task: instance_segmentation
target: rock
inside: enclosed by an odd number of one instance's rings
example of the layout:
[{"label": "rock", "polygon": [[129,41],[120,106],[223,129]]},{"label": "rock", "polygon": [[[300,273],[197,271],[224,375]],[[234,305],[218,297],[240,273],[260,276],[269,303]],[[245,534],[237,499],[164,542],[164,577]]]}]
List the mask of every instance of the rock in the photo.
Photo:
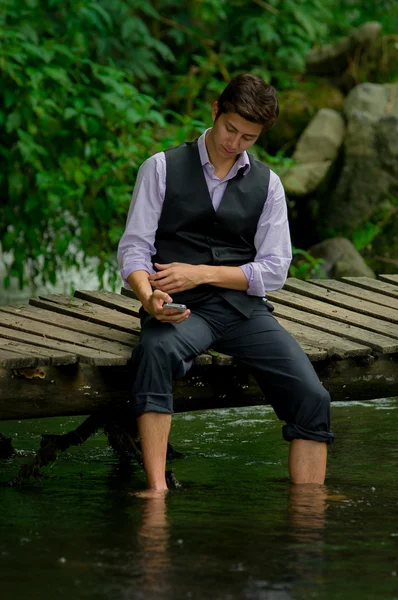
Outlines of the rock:
[{"label": "rock", "polygon": [[377,118],[389,114],[393,114],[398,115],[398,84],[379,84],[365,83],[355,87],[346,98],[344,105],[344,111],[348,120],[354,117],[355,113],[365,113],[372,118]]},{"label": "rock", "polygon": [[297,196],[305,196],[315,191],[325,179],[330,167],[336,158],[343,141],[345,125],[342,116],[335,111],[328,109],[321,109],[307,127],[300,138],[292,158],[298,162],[291,166],[285,174],[280,173],[287,194]]},{"label": "rock", "polygon": [[306,163],[328,161],[334,161],[343,142],[345,130],[345,125],[343,117],[336,111],[329,109],[321,109],[316,115],[304,131],[299,140],[295,151],[292,158],[301,163]]},{"label": "rock", "polygon": [[338,236],[337,238],[327,239],[309,248],[308,251],[314,258],[323,258],[325,262],[322,266],[322,269],[328,278],[339,279],[346,276],[365,276],[375,278],[375,273],[366,264],[362,257],[349,240]]},{"label": "rock", "polygon": [[302,82],[301,87],[285,91],[279,94],[280,115],[276,124],[273,128],[265,133],[262,143],[269,153],[274,154],[281,150],[288,151],[293,149],[299,137],[305,129],[308,124],[320,109],[327,108],[340,112],[344,111],[344,95],[339,89],[331,84],[327,81],[318,79]]},{"label": "rock", "polygon": [[326,75],[337,76],[343,73],[347,68],[359,49],[369,46],[378,40],[381,34],[382,28],[381,24],[377,22],[368,22],[353,30],[350,35],[339,39],[335,42],[314,49],[310,51],[306,58],[306,64],[307,72],[319,75]]},{"label": "rock", "polygon": [[350,33],[349,38],[353,47],[355,48],[360,45],[369,44],[373,43],[380,38],[382,30],[382,26],[380,22],[374,21],[370,21],[372,22],[367,22],[355,29]]},{"label": "rock", "polygon": [[321,162],[317,162],[310,162],[302,164],[296,164],[291,167],[285,176],[281,176],[282,182],[284,186],[285,190],[288,195],[299,196],[305,196],[315,191],[324,180],[333,161],[325,161]]},{"label": "rock", "polygon": [[333,236],[337,234],[349,237],[372,224],[378,227],[384,226],[385,214],[394,213],[394,201],[398,196],[398,84],[387,85],[363,84],[353,90],[347,98],[346,107],[348,123],[345,141],[344,165],[335,188],[331,193],[318,197],[315,209],[318,232],[321,238]]}]

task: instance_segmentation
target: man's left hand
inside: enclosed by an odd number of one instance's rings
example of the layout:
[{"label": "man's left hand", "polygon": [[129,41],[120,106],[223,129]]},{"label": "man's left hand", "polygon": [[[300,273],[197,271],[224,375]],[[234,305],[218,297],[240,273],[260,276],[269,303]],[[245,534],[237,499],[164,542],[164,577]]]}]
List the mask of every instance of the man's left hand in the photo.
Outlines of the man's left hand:
[{"label": "man's left hand", "polygon": [[203,265],[194,265],[174,262],[169,264],[163,264],[155,263],[155,266],[158,270],[158,272],[149,276],[149,281],[151,284],[153,289],[158,289],[171,295],[175,293],[180,292],[194,288],[204,282],[203,277]]}]

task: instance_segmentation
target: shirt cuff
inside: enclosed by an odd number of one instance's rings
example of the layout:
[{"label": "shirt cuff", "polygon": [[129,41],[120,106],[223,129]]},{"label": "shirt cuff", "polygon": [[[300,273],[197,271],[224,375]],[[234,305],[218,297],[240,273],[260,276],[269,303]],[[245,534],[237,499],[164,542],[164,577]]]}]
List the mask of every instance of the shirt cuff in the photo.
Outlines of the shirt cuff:
[{"label": "shirt cuff", "polygon": [[244,264],[240,267],[243,271],[248,281],[249,286],[246,292],[249,295],[263,297],[266,295],[264,284],[259,269],[255,269],[255,264],[251,263]]},{"label": "shirt cuff", "polygon": [[260,287],[256,279],[256,275],[253,263],[249,263],[240,266],[248,282],[248,288],[245,292],[249,295],[261,296],[263,295],[262,290],[263,286],[261,281]]},{"label": "shirt cuff", "polygon": [[127,277],[134,271],[141,270],[146,271],[150,275],[156,273],[151,263],[141,263],[133,261],[129,263],[120,271],[122,279],[127,283]]}]

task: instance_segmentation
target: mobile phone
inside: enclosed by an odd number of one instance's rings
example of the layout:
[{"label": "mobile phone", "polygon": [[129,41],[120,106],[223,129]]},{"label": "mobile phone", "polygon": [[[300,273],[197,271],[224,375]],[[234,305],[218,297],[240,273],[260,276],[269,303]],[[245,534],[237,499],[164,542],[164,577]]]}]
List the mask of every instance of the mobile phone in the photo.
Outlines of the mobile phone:
[{"label": "mobile phone", "polygon": [[164,303],[163,306],[163,308],[167,308],[176,309],[180,312],[182,313],[186,311],[187,309],[186,305],[182,304],[174,303]]}]

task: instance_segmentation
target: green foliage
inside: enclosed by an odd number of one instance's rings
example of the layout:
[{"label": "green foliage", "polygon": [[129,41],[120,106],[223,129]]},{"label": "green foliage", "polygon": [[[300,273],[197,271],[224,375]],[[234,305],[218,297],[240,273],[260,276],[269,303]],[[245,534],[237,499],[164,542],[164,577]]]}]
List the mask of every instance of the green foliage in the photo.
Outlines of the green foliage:
[{"label": "green foliage", "polygon": [[358,251],[362,250],[370,245],[376,237],[380,235],[385,227],[390,223],[391,217],[397,213],[398,209],[398,198],[391,194],[390,193],[387,199],[382,203],[378,211],[372,216],[372,220],[366,221],[362,227],[352,233],[352,240],[353,244]]},{"label": "green foliage", "polygon": [[324,259],[320,258],[316,258],[306,251],[301,249],[293,248],[292,254],[294,258],[289,270],[289,276],[304,280],[325,278],[325,274],[321,266],[324,264]]},{"label": "green foliage", "polygon": [[329,23],[329,34],[333,37],[337,37],[353,28],[358,26],[367,21],[378,21],[382,24],[383,32],[387,34],[396,34],[398,30],[398,4],[396,0],[366,0],[366,3],[362,0],[330,0],[328,4],[333,15],[333,19]]},{"label": "green foliage", "polygon": [[[294,86],[298,72],[303,70],[307,51],[315,44],[323,43],[368,19],[381,18],[387,31],[395,31],[397,7],[393,1],[370,0],[364,4],[354,0],[223,0],[83,0],[0,0],[0,86],[4,92],[0,102],[0,153],[3,165],[0,177],[0,239],[3,252],[11,251],[13,259],[7,263],[6,286],[16,277],[23,286],[24,273],[55,283],[60,267],[81,266],[88,257],[98,257],[100,280],[107,270],[116,281],[118,271],[113,258],[122,231],[138,167],[152,153],[196,136],[209,122],[211,102],[219,95],[227,80],[238,72],[249,71],[282,88]],[[288,159],[282,155],[271,157],[258,148],[256,155],[277,170],[288,166]],[[361,245],[376,232],[370,229],[358,236],[357,244]]]},{"label": "green foliage", "polygon": [[[110,266],[115,277],[117,273],[112,257],[122,233],[133,182],[139,166],[154,147],[153,131],[166,128],[165,117],[158,111],[154,99],[138,91],[124,71],[111,64],[100,64],[89,57],[90,38],[106,34],[112,19],[99,4],[72,0],[67,8],[63,3],[50,1],[39,3],[31,1],[25,3],[8,1],[7,14],[1,25],[1,87],[6,90],[0,110],[0,120],[2,131],[0,150],[4,163],[0,184],[2,197],[9,199],[0,208],[0,237],[3,252],[12,251],[14,260],[7,267],[6,287],[15,276],[22,287],[25,267],[31,276],[55,283],[60,266],[81,266],[81,260],[93,256],[99,259],[98,276],[102,278],[106,268]],[[185,123],[182,129],[184,136],[190,127]]]}]

